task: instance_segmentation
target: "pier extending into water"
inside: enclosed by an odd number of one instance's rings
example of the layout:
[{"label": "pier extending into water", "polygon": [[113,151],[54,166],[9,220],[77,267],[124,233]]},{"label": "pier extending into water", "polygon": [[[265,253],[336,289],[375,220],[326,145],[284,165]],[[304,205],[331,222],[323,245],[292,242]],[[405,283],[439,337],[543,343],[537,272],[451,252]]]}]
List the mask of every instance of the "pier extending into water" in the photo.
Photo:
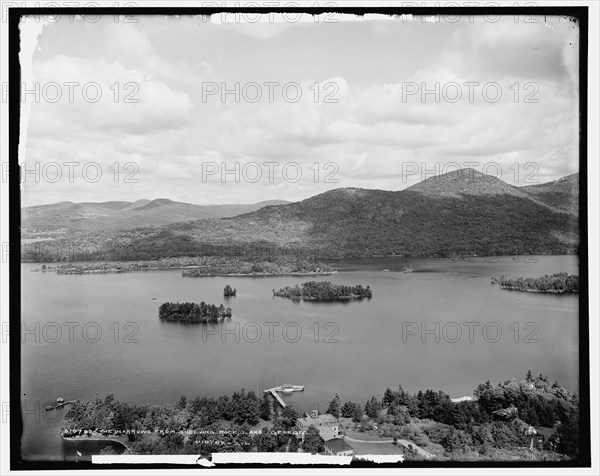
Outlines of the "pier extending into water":
[{"label": "pier extending into water", "polygon": [[62,399],[57,399],[57,401],[56,402],[45,406],[45,410],[48,411],[70,404],[77,402],[75,401],[77,400],[65,401]]},{"label": "pier extending into water", "polygon": [[286,403],[279,394],[279,392],[287,394],[298,391],[304,391],[304,386],[295,385],[287,384],[283,384],[283,385],[267,389],[264,390],[264,393],[270,393],[279,403],[284,409],[287,405]]}]

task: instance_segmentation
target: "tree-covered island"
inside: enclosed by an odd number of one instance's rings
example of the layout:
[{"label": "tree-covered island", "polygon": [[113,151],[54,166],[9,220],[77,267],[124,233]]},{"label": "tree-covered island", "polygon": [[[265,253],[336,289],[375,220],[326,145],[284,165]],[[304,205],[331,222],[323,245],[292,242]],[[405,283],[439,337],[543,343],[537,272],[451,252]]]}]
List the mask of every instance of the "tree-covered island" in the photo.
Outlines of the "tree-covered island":
[{"label": "tree-covered island", "polygon": [[232,313],[231,308],[225,308],[222,304],[219,306],[202,302],[200,304],[187,302],[183,303],[176,303],[168,302],[162,304],[159,308],[159,318],[170,321],[205,322],[213,322],[226,317],[231,317]]},{"label": "tree-covered island", "polygon": [[528,292],[550,293],[557,294],[570,294],[579,292],[579,276],[563,272],[550,275],[541,276],[538,278],[515,278],[502,275],[500,278],[496,277],[492,277],[491,284],[499,284],[501,289],[514,290]]},{"label": "tree-covered island", "polygon": [[237,292],[238,291],[234,288],[233,288],[228,284],[227,284],[224,289],[224,295],[225,297],[229,297],[236,296]]},{"label": "tree-covered island", "polygon": [[315,282],[317,281],[310,281],[292,287],[288,286],[277,291],[273,290],[274,296],[282,297],[295,300],[322,301],[341,301],[369,299],[372,297],[372,292],[368,284],[365,289],[362,285],[350,286],[334,284],[327,281]]}]

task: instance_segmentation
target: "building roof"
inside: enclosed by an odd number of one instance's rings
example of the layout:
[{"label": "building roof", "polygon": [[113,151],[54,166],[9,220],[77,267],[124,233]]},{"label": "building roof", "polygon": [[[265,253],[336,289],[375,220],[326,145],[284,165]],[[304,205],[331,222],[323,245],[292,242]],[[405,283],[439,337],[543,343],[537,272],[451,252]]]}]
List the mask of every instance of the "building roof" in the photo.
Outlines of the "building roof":
[{"label": "building roof", "polygon": [[325,442],[326,441],[337,438],[338,435],[339,434],[330,427],[326,426],[322,426],[318,428],[318,432]]},{"label": "building roof", "polygon": [[324,424],[331,423],[333,424],[337,423],[337,419],[332,415],[328,414],[320,414],[315,418],[311,417],[313,416],[307,415],[307,419],[313,420],[312,421],[316,424]]},{"label": "building roof", "polygon": [[315,420],[317,423],[326,424],[328,423],[337,424],[337,420],[333,415],[329,414],[321,414]]},{"label": "building roof", "polygon": [[325,442],[325,444],[330,447],[332,451],[337,453],[337,452],[353,450],[352,446],[351,446],[342,439],[340,438],[335,438]]},{"label": "building roof", "polygon": [[338,423],[337,419],[333,415],[327,414],[321,414],[314,418],[308,414],[303,418],[299,418],[298,421],[305,425],[314,425],[317,427],[323,425],[337,425]]}]

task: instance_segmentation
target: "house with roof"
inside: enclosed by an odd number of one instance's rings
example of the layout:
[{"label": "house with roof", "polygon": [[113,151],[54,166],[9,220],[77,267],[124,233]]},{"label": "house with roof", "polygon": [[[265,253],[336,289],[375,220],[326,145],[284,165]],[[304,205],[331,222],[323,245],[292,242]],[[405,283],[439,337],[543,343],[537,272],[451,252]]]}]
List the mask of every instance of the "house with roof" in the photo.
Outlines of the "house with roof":
[{"label": "house with roof", "polygon": [[318,430],[321,437],[325,441],[332,440],[330,439],[338,438],[339,434],[336,428],[335,427],[321,426],[323,427],[318,427]]},{"label": "house with roof", "polygon": [[318,430],[322,438],[326,441],[339,437],[339,422],[332,414],[319,414],[317,410],[312,410],[311,414],[305,414],[305,417],[297,419],[297,426],[300,431],[306,431],[312,424]]},{"label": "house with roof", "polygon": [[353,448],[345,441],[341,438],[334,438],[329,440],[325,441],[324,445],[325,453],[329,455],[338,456],[353,456],[354,452]]}]

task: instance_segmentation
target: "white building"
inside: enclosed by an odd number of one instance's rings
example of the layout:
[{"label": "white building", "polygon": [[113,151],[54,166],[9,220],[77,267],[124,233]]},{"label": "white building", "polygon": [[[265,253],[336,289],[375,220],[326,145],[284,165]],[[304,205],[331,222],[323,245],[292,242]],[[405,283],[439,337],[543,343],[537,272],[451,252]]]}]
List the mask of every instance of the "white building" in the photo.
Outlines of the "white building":
[{"label": "white building", "polygon": [[339,436],[339,424],[337,419],[333,415],[327,414],[319,414],[317,410],[313,410],[310,415],[307,412],[306,416],[297,420],[297,427],[302,431],[306,431],[312,424],[318,430],[322,438],[326,441],[340,437]]}]

